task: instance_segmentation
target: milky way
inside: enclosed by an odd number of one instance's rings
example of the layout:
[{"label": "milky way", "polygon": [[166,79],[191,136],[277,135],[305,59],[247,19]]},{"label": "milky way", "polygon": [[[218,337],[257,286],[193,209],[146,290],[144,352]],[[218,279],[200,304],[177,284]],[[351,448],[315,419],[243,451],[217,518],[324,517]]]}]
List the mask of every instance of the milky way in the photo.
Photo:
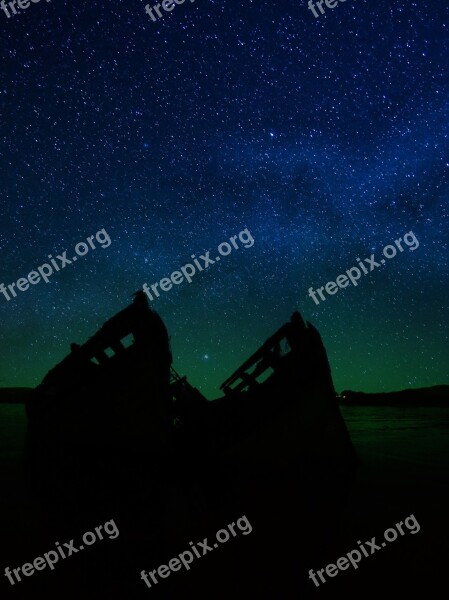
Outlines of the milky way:
[{"label": "milky way", "polygon": [[[326,344],[337,388],[379,391],[448,383],[448,244],[449,148],[448,11],[443,2],[353,1],[314,19],[305,0],[265,1],[201,0],[183,5],[154,23],[144,12],[144,2],[98,1],[94,3],[42,2],[9,19],[0,14],[2,68],[0,81],[1,199],[0,241],[1,255],[0,284],[18,280],[52,256],[105,227],[113,243],[106,249],[94,251],[52,278],[8,301],[0,295],[1,333],[0,386],[34,385],[66,354],[72,341],[83,342],[106,320],[130,301],[130,295],[144,284],[158,280],[247,227],[256,241],[251,249],[238,251],[153,303],[170,331],[175,367],[211,398],[218,395],[218,385],[297,309],[320,329]],[[385,267],[316,306],[307,295],[310,286],[317,288],[412,229],[421,243],[419,249],[396,257]]]}]

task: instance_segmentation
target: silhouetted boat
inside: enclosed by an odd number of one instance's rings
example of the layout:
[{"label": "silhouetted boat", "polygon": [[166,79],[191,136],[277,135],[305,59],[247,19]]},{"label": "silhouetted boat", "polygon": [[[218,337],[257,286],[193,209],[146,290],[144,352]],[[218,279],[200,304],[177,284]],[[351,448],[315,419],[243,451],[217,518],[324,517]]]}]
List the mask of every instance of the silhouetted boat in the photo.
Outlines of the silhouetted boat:
[{"label": "silhouetted boat", "polygon": [[83,345],[72,344],[72,352],[48,373],[27,403],[29,422],[28,446],[35,462],[41,450],[52,456],[56,448],[124,449],[131,452],[149,452],[166,460],[187,450],[196,463],[201,464],[205,454],[233,472],[233,478],[238,472],[301,469],[308,471],[313,465],[347,481],[355,464],[355,454],[338,406],[326,352],[318,332],[310,323],[305,323],[298,311],[220,386],[225,396],[210,402],[173,369],[168,333],[160,317],[150,309],[144,292],[138,292],[133,303],[108,321]]},{"label": "silhouetted boat", "polygon": [[[163,552],[180,546],[203,532],[247,512],[273,545],[282,545],[279,561],[291,561],[295,556],[312,561],[314,552],[328,545],[344,503],[356,462],[354,449],[339,410],[326,353],[318,331],[297,312],[221,385],[223,396],[211,402],[173,369],[168,333],[159,315],[149,308],[145,295],[138,292],[133,303],[104,324],[84,345],[72,344],[72,352],[46,375],[27,402],[28,426],[26,453],[29,490],[38,518],[45,517],[48,534],[60,537],[61,526],[83,530],[93,519],[92,515],[119,514],[121,525],[133,541],[134,559],[156,564]],[[290,546],[286,546],[279,528],[279,518],[288,518]],[[255,564],[267,561],[259,544],[251,546]]]},{"label": "silhouetted boat", "polygon": [[305,323],[299,313],[295,312],[290,320],[273,335],[221,385],[224,396],[210,403],[198,391],[190,386],[185,378],[172,377],[172,391],[178,427],[182,434],[184,428],[185,444],[198,460],[206,448],[215,455],[225,469],[242,485],[249,475],[282,474],[287,477],[294,473],[308,474],[310,480],[318,488],[332,480],[332,492],[343,494],[353,475],[357,461],[354,449],[339,409],[326,352],[318,331],[309,323]]}]

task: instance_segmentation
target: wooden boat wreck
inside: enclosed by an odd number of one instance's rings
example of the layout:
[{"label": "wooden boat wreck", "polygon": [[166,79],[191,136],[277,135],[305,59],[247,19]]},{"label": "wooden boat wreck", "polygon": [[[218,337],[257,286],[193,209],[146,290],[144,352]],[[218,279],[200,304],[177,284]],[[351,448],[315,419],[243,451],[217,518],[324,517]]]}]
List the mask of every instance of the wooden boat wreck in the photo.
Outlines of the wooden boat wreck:
[{"label": "wooden boat wreck", "polygon": [[[169,547],[194,536],[199,524],[211,530],[241,510],[266,532],[267,539],[284,545],[279,560],[288,561],[306,547],[309,558],[328,541],[357,466],[355,453],[338,406],[326,352],[318,331],[297,312],[221,385],[222,397],[210,402],[173,368],[168,333],[159,315],[149,308],[144,292],[138,292],[132,304],[109,320],[83,345],[72,344],[71,353],[46,375],[27,404],[29,424],[26,454],[29,471],[34,476],[34,489],[46,511],[62,511],[63,520],[75,508],[83,515],[104,511],[105,506],[117,507],[136,539],[163,539]],[[291,536],[289,553],[279,534],[279,515],[288,517]],[[145,554],[149,549],[141,547],[134,552]],[[257,557],[259,542],[251,550]],[[258,559],[262,566],[266,558],[260,555]]]},{"label": "wooden boat wreck", "polygon": [[297,312],[221,385],[223,396],[210,402],[173,369],[168,332],[159,315],[149,307],[145,294],[138,291],[133,303],[105,323],[84,345],[72,344],[70,354],[46,375],[27,403],[30,442],[37,446],[63,447],[120,448],[154,452],[166,458],[181,451],[183,444],[201,461],[202,449],[207,446],[208,454],[225,461],[236,460],[240,466],[250,462],[255,469],[278,465],[281,469],[306,458],[316,462],[319,457],[350,473],[355,463],[355,454],[339,409],[326,352],[318,331]]}]

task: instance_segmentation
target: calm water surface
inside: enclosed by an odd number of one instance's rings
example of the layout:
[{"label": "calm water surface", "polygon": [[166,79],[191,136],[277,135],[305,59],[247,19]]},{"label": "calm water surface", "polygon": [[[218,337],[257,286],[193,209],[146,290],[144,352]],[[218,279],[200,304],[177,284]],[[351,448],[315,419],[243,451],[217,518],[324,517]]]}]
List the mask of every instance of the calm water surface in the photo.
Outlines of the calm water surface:
[{"label": "calm water surface", "polygon": [[[362,407],[342,407],[341,410],[354,444],[359,452],[365,456],[382,459],[397,460],[436,467],[449,465],[449,409],[433,408]],[[22,451],[26,428],[26,418],[24,405],[0,404],[0,460],[19,458]]]}]

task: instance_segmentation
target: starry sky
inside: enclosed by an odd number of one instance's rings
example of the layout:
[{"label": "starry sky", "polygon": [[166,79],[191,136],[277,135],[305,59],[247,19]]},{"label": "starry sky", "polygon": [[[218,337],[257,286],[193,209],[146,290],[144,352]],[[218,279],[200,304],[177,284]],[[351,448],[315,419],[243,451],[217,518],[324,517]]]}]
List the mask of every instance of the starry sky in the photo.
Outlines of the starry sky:
[{"label": "starry sky", "polygon": [[[170,331],[175,368],[210,398],[219,396],[219,384],[297,309],[319,328],[327,348],[337,390],[385,391],[448,383],[448,234],[449,162],[448,117],[449,95],[448,8],[440,0],[382,1],[349,0],[315,19],[304,0],[199,0],[179,6],[154,24],[145,12],[143,0],[77,2],[59,1],[37,3],[9,19],[0,12],[0,150],[1,154],[0,283],[12,283],[61,252],[105,228],[113,243],[106,249],[99,248],[8,302],[0,295],[0,386],[33,386],[67,353],[71,341],[84,342],[102,323],[123,307],[145,282],[151,285],[209,249],[213,258],[218,245],[247,227],[255,240],[253,247],[236,251],[193,278],[192,283],[176,286],[153,303]],[[382,267],[317,306],[308,295],[308,287],[320,287],[412,229],[419,241],[419,249],[399,254]]]}]

